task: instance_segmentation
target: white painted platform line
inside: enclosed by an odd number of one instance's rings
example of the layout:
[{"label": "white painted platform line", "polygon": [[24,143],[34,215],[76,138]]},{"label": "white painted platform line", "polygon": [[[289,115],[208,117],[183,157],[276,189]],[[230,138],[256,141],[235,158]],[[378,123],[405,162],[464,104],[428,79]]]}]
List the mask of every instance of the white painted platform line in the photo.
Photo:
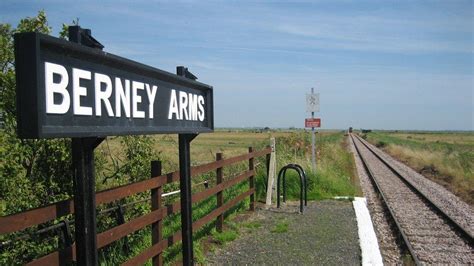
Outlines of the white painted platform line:
[{"label": "white painted platform line", "polygon": [[362,255],[362,265],[383,265],[383,262],[376,236],[371,219],[367,206],[365,198],[357,197],[353,200],[353,205],[355,212],[356,216],[358,225],[358,232]]}]

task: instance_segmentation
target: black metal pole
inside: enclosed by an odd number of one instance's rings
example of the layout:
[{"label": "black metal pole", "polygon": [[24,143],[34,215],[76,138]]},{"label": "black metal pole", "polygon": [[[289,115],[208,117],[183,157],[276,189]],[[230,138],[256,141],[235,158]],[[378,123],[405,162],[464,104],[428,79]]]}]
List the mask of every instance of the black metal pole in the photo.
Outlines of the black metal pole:
[{"label": "black metal pole", "polygon": [[[88,138],[72,138],[72,153],[74,177],[73,176],[74,192],[75,224],[76,250],[76,257],[77,265],[98,265],[96,218],[95,185],[94,150],[105,138],[90,137]],[[69,41],[100,50],[105,47],[92,37],[90,29],[84,29],[79,26],[70,26],[68,29],[68,35]]]},{"label": "black metal pole", "polygon": [[74,198],[75,220],[76,255],[77,265],[98,265],[97,245],[96,236],[96,214],[94,160],[94,149],[104,138],[72,138],[72,155],[74,174]]},{"label": "black metal pole", "polygon": [[192,230],[192,204],[191,181],[191,170],[190,147],[190,143],[198,134],[179,134],[179,160],[180,170],[181,210],[182,247],[183,257],[183,265],[189,266],[194,264]]},{"label": "black metal pole", "polygon": [[[181,194],[180,198],[181,204],[181,219],[182,241],[183,265],[189,266],[194,264],[192,231],[192,202],[191,179],[190,143],[198,134],[179,134],[179,154],[180,176],[180,188]],[[195,80],[198,78],[183,66],[177,66],[176,71],[178,76],[181,76],[190,79]]]}]

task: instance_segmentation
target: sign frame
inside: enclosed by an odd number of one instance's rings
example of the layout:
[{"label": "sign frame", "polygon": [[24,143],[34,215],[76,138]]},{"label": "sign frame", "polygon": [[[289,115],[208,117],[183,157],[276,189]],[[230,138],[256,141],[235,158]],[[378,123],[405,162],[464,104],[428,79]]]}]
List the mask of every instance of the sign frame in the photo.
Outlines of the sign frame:
[{"label": "sign frame", "polygon": [[321,118],[306,118],[305,121],[305,128],[320,128],[321,126]]},{"label": "sign frame", "polygon": [[[173,133],[184,134],[193,134],[213,132],[214,126],[213,87],[205,84],[109,53],[65,40],[34,32],[15,34],[15,48],[17,91],[17,114],[18,128],[17,133],[20,138],[55,138],[100,137],[120,135],[136,135]],[[58,114],[47,114],[45,108],[45,75],[44,68],[45,62],[51,58],[55,60],[72,61],[76,67],[81,66],[87,68],[88,64],[94,64],[90,71],[101,67],[125,73],[142,80],[155,80],[160,83],[169,86],[167,90],[174,89],[190,93],[194,92],[204,97],[205,103],[204,109],[205,117],[203,121],[167,121],[167,125],[157,124],[168,117],[159,120],[156,116],[136,125],[137,118],[118,117],[111,117],[108,125],[83,125],[79,122],[87,120],[81,117],[73,123],[64,119],[66,126],[57,125]],[[121,122],[113,126],[114,119]],[[89,119],[93,121],[97,117],[92,115]],[[49,125],[48,121],[55,121],[54,125]],[[67,116],[76,118],[73,113]],[[109,121],[104,117],[99,117],[105,121]],[[156,104],[160,99],[155,99]]]},{"label": "sign frame", "polygon": [[319,112],[320,110],[320,100],[319,93],[310,92],[312,93],[306,93],[306,112],[312,113],[313,112]]}]

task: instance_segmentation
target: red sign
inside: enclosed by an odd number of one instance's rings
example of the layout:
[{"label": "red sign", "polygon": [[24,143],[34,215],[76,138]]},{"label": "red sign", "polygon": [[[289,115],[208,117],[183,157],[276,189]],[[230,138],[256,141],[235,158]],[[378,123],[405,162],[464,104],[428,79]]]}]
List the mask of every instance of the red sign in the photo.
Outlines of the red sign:
[{"label": "red sign", "polygon": [[306,118],[305,121],[305,127],[308,128],[319,128],[321,125],[321,119],[319,118]]}]

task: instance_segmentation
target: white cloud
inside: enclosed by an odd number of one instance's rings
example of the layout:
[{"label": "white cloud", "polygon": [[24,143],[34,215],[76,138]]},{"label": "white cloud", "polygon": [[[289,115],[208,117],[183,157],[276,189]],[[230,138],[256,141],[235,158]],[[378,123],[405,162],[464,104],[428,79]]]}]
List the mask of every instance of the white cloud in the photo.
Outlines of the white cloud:
[{"label": "white cloud", "polygon": [[[298,39],[294,43],[299,43],[303,47],[310,47],[324,49],[338,49],[347,50],[393,52],[408,53],[449,52],[472,53],[472,28],[466,27],[470,22],[462,19],[455,19],[444,24],[437,21],[430,22],[417,20],[397,20],[371,16],[350,17],[350,18],[337,15],[329,16],[316,16],[310,19],[296,19],[296,21],[287,21],[274,26],[275,31],[285,34]],[[458,38],[454,40],[450,40],[441,36],[457,34]]]}]

